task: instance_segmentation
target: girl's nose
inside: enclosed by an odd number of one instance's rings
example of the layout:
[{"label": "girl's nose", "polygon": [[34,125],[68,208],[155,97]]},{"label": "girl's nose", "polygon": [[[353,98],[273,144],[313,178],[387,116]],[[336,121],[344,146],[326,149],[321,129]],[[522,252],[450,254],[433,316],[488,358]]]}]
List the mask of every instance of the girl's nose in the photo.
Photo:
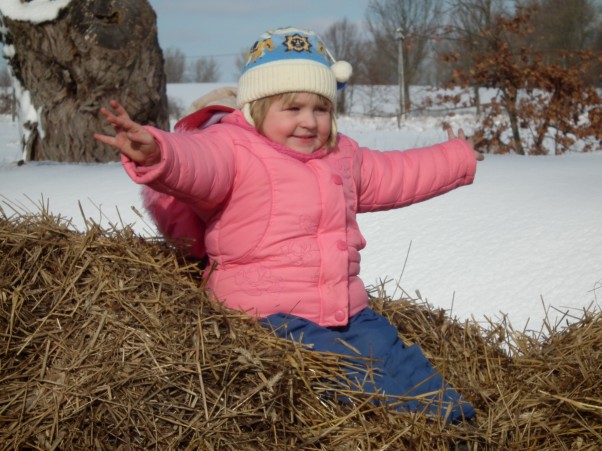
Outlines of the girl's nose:
[{"label": "girl's nose", "polygon": [[300,124],[306,128],[315,128],[317,123],[317,121],[315,115],[313,111],[303,111],[301,115],[300,122]]}]

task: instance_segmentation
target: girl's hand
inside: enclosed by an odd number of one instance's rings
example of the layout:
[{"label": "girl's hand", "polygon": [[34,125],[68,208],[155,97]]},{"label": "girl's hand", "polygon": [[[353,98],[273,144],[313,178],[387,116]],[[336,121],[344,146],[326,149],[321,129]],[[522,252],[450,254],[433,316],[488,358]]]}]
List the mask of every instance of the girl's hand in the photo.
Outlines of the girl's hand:
[{"label": "girl's hand", "polygon": [[[467,141],[469,143],[475,155],[476,161],[480,161],[484,160],[484,157],[482,153],[478,152],[472,147],[472,143],[468,140],[466,140],[466,138],[463,129],[459,128],[461,129],[458,129],[458,134],[457,138]],[[456,139],[456,135],[451,127],[447,128],[448,138],[450,140]]]},{"label": "girl's hand", "polygon": [[128,114],[122,106],[115,99],[109,102],[113,112],[103,106],[100,111],[110,125],[114,128],[116,135],[112,136],[100,134],[94,134],[95,139],[116,148],[123,154],[139,165],[144,166],[149,166],[158,163],[161,157],[160,149],[151,133],[150,133],[139,124],[131,120]]}]

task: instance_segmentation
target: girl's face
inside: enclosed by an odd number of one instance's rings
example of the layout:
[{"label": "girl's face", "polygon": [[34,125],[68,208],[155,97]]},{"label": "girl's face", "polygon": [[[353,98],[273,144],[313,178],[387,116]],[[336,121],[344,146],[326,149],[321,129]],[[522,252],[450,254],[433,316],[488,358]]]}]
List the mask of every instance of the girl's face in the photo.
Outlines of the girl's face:
[{"label": "girl's face", "polygon": [[309,93],[300,93],[295,95],[292,101],[286,102],[286,98],[279,98],[270,105],[261,126],[261,133],[273,142],[287,147],[300,153],[309,154],[325,146],[331,132],[331,107],[321,100],[317,94]]}]

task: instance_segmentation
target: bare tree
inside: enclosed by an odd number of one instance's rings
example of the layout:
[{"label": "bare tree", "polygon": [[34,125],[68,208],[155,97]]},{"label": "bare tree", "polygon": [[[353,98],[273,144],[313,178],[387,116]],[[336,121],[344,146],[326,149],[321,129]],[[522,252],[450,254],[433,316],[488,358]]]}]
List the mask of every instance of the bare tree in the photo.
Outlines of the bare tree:
[{"label": "bare tree", "polygon": [[237,72],[233,75],[235,76],[234,79],[238,79],[242,73],[247,61],[249,49],[244,49],[246,50],[241,50],[239,54],[235,57],[234,61]]},{"label": "bare tree", "polygon": [[401,30],[403,37],[403,47],[405,90],[406,103],[410,103],[409,87],[417,78],[422,64],[429,54],[429,42],[437,29],[442,13],[443,3],[439,0],[371,0],[367,10],[367,18],[368,28],[372,36],[373,42],[372,60],[369,67],[372,71],[373,82],[392,84],[397,82],[398,76],[397,72],[398,44],[395,37],[397,28]]},{"label": "bare tree", "polygon": [[[598,88],[602,88],[602,58],[599,58],[597,62],[593,64],[588,74],[589,75],[591,84],[597,86]],[[602,56],[602,20],[599,19],[599,24],[597,32],[592,44],[592,49]]]},{"label": "bare tree", "polygon": [[[505,0],[452,0],[449,16],[449,20],[446,44],[437,46],[442,50],[441,54],[452,53],[456,55],[454,65],[449,65],[449,69],[461,68],[461,70],[473,67],[477,62],[474,58],[479,58],[485,53],[490,44],[490,37],[497,34],[493,30],[500,27],[496,17],[507,14]],[[474,81],[469,81],[473,88],[474,99],[478,112],[480,112],[479,84]]]},{"label": "bare tree", "polygon": [[186,57],[180,49],[174,48],[170,48],[165,51],[165,64],[164,62],[166,81],[168,83],[181,83],[184,81],[184,77],[186,66]]},{"label": "bare tree", "polygon": [[[36,21],[35,5],[28,2],[21,4],[19,16],[10,16],[0,2],[0,15],[4,25],[1,32],[2,42],[12,50],[8,63],[19,104],[18,112],[23,131],[22,142],[25,160],[90,161],[108,161],[117,159],[116,152],[92,138],[94,132],[110,133],[110,129],[99,113],[100,106],[112,98],[119,100],[136,121],[155,125],[161,128],[168,128],[163,60],[157,37],[156,15],[146,0],[123,0],[119,2],[80,0],[57,8],[55,17]],[[52,7],[54,2],[48,2],[48,8]]]},{"label": "bare tree", "polygon": [[554,53],[560,50],[571,51],[581,50],[592,46],[599,24],[599,11],[596,7],[596,0],[523,0],[519,4],[529,7],[537,8],[537,12],[532,19],[534,30],[532,37],[532,42],[537,49]]},{"label": "bare tree", "polygon": [[209,83],[218,81],[219,77],[219,65],[214,58],[209,57],[207,58],[200,58],[195,61],[192,65],[190,69],[191,75],[191,81],[201,83]]},{"label": "bare tree", "polygon": [[[536,51],[544,53],[547,63],[556,62],[566,67],[580,64],[580,59],[575,53],[589,49],[601,51],[598,44],[602,26],[602,0],[524,0],[519,3],[525,6],[538,9],[532,20],[534,31],[530,37],[529,45]],[[601,65],[598,63],[593,65],[584,75],[585,79],[590,83],[600,82],[600,71]]]},{"label": "bare tree", "polygon": [[[349,62],[353,68],[353,74],[349,84],[355,84],[365,79],[367,63],[367,57],[365,41],[362,40],[359,26],[344,19],[334,23],[321,35],[326,45],[337,60],[344,60]],[[348,88],[339,92],[337,102],[337,112],[343,114],[347,112],[347,107],[348,99],[352,94],[352,89]]]}]

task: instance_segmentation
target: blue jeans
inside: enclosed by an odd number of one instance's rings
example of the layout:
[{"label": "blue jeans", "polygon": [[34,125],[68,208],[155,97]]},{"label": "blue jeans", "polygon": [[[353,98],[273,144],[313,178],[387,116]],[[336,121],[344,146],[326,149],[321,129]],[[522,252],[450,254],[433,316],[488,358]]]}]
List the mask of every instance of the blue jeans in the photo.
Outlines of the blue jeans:
[{"label": "blue jeans", "polygon": [[[371,309],[367,308],[350,318],[347,327],[323,327],[298,316],[287,314],[274,314],[260,320],[261,324],[273,330],[277,336],[312,346],[315,351],[328,352],[346,356],[343,364],[346,375],[358,391],[368,394],[381,394],[383,402],[400,411],[424,412],[428,415],[438,416],[450,422],[455,422],[472,418],[475,414],[474,408],[449,386],[435,370],[417,345],[407,346],[399,339],[397,329],[383,316],[378,314]],[[360,353],[359,355],[340,341],[348,344]],[[394,397],[420,397],[412,399],[399,399]]]}]

